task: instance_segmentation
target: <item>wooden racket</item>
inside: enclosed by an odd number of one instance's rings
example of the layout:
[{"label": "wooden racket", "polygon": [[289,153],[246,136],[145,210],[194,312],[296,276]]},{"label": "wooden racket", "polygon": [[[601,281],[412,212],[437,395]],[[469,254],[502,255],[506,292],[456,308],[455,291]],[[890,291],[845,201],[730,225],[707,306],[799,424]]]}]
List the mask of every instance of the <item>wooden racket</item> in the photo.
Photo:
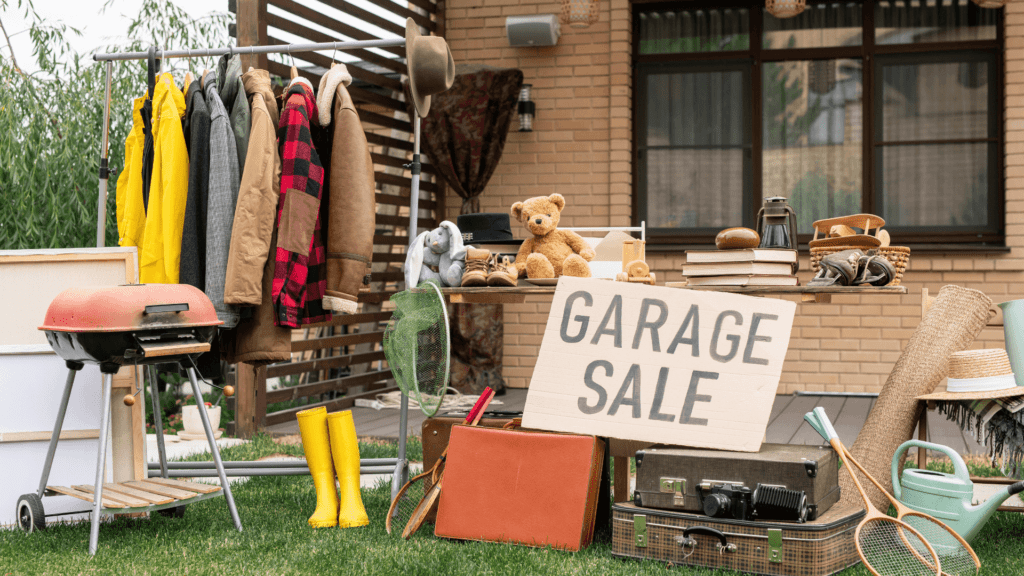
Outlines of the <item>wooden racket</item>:
[{"label": "wooden racket", "polygon": [[[976,576],[981,566],[980,561],[970,545],[958,534],[947,525],[927,514],[911,509],[903,504],[886,490],[852,455],[841,443],[846,461],[853,464],[879,491],[883,493],[897,512],[897,519],[901,520],[917,530],[933,548],[937,554],[941,564],[942,574],[950,576]],[[818,406],[813,412],[819,423],[832,425],[824,409]]]},{"label": "wooden racket", "polygon": [[[420,508],[420,505],[429,494],[429,490],[424,489],[426,478],[430,477],[435,485],[440,476],[447,453],[447,447],[435,462],[433,466],[412,478],[401,488],[392,501],[388,511],[385,524],[387,533],[391,535],[393,526],[407,526]],[[485,401],[489,403],[488,394],[493,399],[493,390],[487,387],[468,414],[464,422],[468,424],[479,421],[479,417],[484,413]]]},{"label": "wooden racket", "polygon": [[[436,467],[432,474],[432,485],[413,512],[402,534],[403,538],[408,539],[419,530],[425,520],[437,507],[442,486],[444,469]],[[467,417],[467,423],[471,426],[477,426],[490,402],[495,397],[495,392],[489,386],[481,395],[473,410]],[[447,447],[439,461],[446,457]]]},{"label": "wooden racket", "polygon": [[845,450],[829,421],[819,421],[814,412],[808,412],[804,418],[828,440],[847,470],[863,500],[866,510],[866,515],[857,526],[854,536],[857,552],[863,563],[874,576],[941,576],[941,565],[937,553],[919,532],[907,523],[882,513],[873,505],[847,461]]}]

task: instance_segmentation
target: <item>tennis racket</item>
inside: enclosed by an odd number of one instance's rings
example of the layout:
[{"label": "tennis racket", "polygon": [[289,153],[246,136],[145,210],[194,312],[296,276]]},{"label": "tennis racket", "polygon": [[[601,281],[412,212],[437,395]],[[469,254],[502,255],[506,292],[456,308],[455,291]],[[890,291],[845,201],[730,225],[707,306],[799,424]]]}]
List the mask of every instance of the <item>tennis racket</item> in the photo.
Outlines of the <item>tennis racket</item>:
[{"label": "tennis racket", "polygon": [[[391,535],[393,526],[407,527],[429,492],[426,488],[425,480],[430,477],[435,487],[440,476],[447,452],[447,447],[431,468],[426,470],[412,478],[401,488],[392,501],[387,515],[385,524],[387,533]],[[481,395],[466,417],[465,423],[469,424],[479,420],[477,415],[482,415],[485,401],[489,403],[489,395],[493,398],[493,391],[488,387]]]},{"label": "tennis racket", "polygon": [[[938,556],[932,547],[919,532],[907,523],[882,513],[870,501],[848,462],[844,467],[850,475],[865,505],[866,515],[856,528],[854,536],[858,554],[865,566],[876,576],[941,576],[941,566]],[[814,412],[809,412],[804,417],[815,429],[827,439],[842,461],[847,462],[846,451],[828,420],[820,420]]]},{"label": "tennis racket", "polygon": [[[441,491],[444,469],[439,467],[433,472],[432,485],[413,512],[402,534],[403,538],[408,539],[419,530],[425,520],[437,507]],[[490,402],[495,397],[495,392],[488,387],[481,396],[474,408],[467,417],[468,424],[473,427],[478,424]],[[441,459],[442,461],[447,453],[447,447]]]},{"label": "tennis racket", "polygon": [[[942,574],[950,576],[976,576],[980,568],[980,561],[971,547],[962,537],[945,524],[931,516],[907,507],[889,493],[843,446],[846,460],[854,465],[877,489],[883,493],[896,510],[898,519],[915,528],[934,549],[940,561]],[[819,407],[812,412],[820,423],[831,423],[823,408]],[[925,551],[918,550],[922,555],[926,555]]]}]

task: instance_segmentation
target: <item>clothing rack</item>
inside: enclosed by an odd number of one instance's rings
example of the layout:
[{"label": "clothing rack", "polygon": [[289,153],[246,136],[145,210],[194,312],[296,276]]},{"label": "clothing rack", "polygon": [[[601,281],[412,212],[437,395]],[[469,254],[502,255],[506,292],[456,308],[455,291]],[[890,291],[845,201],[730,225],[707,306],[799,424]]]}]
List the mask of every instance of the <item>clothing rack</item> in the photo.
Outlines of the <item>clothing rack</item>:
[{"label": "clothing rack", "polygon": [[[406,47],[405,37],[400,39],[314,43],[305,43],[236,47],[184,49],[164,51],[154,47],[144,52],[96,53],[93,60],[106,62],[104,110],[100,160],[97,235],[97,247],[103,247],[105,242],[106,210],[109,171],[108,165],[109,126],[111,101],[112,61],[145,60],[158,55],[160,59],[204,57],[240,54],[288,54],[329,50],[340,50],[364,48]],[[413,113],[414,144],[412,162],[404,166],[411,170],[410,210],[408,232],[410,241],[418,235],[419,192],[421,169],[420,144],[420,117],[414,108]],[[399,489],[408,479],[408,462],[406,456],[409,398],[403,394],[400,405],[398,456],[392,472],[392,499],[396,496]],[[157,424],[158,449],[162,472],[167,470],[166,457],[161,430],[162,426]],[[255,472],[262,468],[273,469],[273,463],[253,462],[251,468]],[[361,467],[367,469],[367,460],[362,460]],[[159,411],[154,411],[154,418],[158,415]]]}]

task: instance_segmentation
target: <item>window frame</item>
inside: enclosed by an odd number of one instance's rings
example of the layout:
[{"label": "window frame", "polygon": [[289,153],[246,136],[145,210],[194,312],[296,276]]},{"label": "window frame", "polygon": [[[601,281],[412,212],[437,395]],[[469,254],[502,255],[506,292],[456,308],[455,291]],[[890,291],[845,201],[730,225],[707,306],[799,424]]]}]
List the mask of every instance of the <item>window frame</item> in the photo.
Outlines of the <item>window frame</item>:
[{"label": "window frame", "polygon": [[[967,53],[989,60],[992,65],[989,96],[990,137],[995,137],[994,148],[989,157],[989,225],[981,227],[904,227],[887,225],[887,230],[903,244],[938,248],[942,245],[955,245],[955,249],[1005,248],[1005,143],[1004,116],[1005,88],[1004,15],[1001,9],[996,16],[996,39],[912,44],[874,44],[875,0],[862,0],[862,45],[856,46],[765,50],[762,46],[763,0],[695,0],[668,2],[661,0],[632,0],[633,122],[632,140],[633,180],[632,208],[634,225],[645,219],[646,195],[641,168],[640,144],[646,137],[646,77],[654,71],[680,66],[686,68],[749,65],[748,83],[751,91],[747,99],[751,147],[750,172],[743,198],[743,221],[732,224],[753,227],[762,201],[763,151],[762,134],[763,126],[762,63],[768,62],[857,58],[863,61],[862,211],[876,214],[881,207],[880,160],[881,146],[876,146],[875,132],[882,113],[875,113],[876,87],[882,67],[876,64],[876,58],[884,62],[925,60],[955,53],[962,58]],[[748,8],[749,12],[749,48],[745,50],[640,55],[639,12],[685,8],[690,9]],[[714,234],[705,229],[650,229],[648,243],[654,250],[713,243]],[[800,242],[805,245],[812,237],[811,231],[801,231]],[[809,5],[826,3],[830,0],[808,0]]]},{"label": "window frame", "polygon": [[[657,63],[638,69],[634,82],[637,87],[637,102],[647,102],[647,80],[649,76],[668,73],[693,73],[719,71],[737,71],[743,74],[743,99],[744,115],[743,124],[748,131],[752,131],[751,106],[751,68],[749,59],[708,62]],[[648,233],[654,237],[683,237],[685,242],[696,241],[709,236],[713,237],[722,228],[685,228],[690,232],[680,235],[679,228],[660,228],[647,226]],[[644,145],[647,139],[647,106],[636,107],[636,115],[634,153],[637,162],[645,162],[646,152],[652,147]],[[752,133],[748,133],[745,141],[741,146],[729,146],[729,148],[743,148],[743,180],[744,190],[750,190],[753,175],[752,154],[753,148]],[[751,210],[751,194],[744,193],[742,212],[744,219]],[[638,213],[646,213],[647,205],[646,194],[641,198],[634,194],[637,204]],[[634,171],[639,186],[646,190],[646,174],[638,169]],[[680,147],[675,148],[707,149],[712,147]]]}]

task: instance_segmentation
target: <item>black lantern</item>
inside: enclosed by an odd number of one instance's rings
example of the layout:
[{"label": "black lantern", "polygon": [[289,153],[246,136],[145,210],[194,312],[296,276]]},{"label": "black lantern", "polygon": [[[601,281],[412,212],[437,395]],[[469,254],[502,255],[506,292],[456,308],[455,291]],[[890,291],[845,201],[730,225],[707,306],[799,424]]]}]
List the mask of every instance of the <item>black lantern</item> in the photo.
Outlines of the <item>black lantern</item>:
[{"label": "black lantern", "polygon": [[531,84],[524,84],[521,86],[518,103],[518,111],[520,128],[519,129],[520,132],[532,132],[532,123],[535,113],[535,104],[531,100]]}]

